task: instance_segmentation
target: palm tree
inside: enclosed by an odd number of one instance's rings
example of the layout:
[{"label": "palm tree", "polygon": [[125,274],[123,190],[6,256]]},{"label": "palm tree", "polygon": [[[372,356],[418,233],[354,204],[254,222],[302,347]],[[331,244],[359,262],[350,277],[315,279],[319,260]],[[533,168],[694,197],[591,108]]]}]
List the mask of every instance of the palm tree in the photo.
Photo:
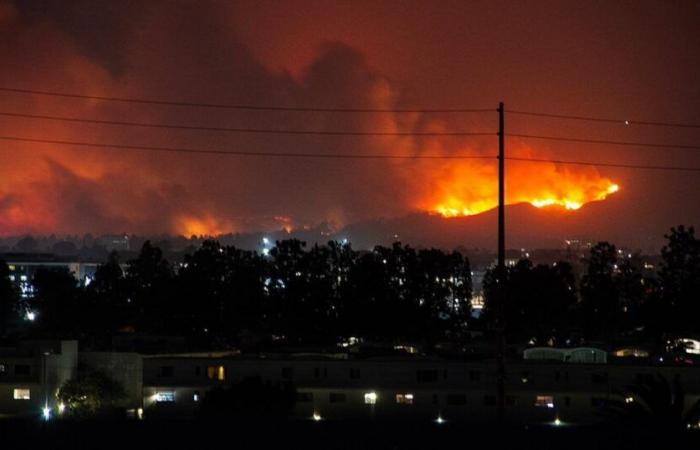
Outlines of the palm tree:
[{"label": "palm tree", "polygon": [[675,429],[679,430],[697,426],[700,419],[700,399],[686,408],[686,395],[677,374],[670,382],[664,375],[656,374],[656,376],[650,375],[629,386],[625,390],[618,392],[619,398],[608,402],[607,411],[622,421],[633,425],[652,426],[658,429]]}]

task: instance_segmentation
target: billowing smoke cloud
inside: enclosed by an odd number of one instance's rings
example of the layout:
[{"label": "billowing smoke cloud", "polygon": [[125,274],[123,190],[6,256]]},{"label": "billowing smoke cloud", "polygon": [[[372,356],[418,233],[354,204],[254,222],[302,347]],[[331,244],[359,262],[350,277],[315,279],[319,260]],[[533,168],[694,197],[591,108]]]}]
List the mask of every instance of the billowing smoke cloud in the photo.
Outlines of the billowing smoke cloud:
[{"label": "billowing smoke cloud", "polygon": [[[307,159],[209,156],[113,149],[94,150],[47,144],[0,141],[0,235],[34,232],[119,232],[200,234],[331,222],[339,224],[377,217],[390,217],[417,210],[438,211],[445,199],[458,198],[457,212],[464,212],[467,203],[480,205],[470,213],[493,207],[495,162],[457,163],[448,161]],[[42,1],[28,5],[0,2],[0,85],[122,97],[187,100],[233,104],[335,106],[390,109],[405,103],[397,85],[372,69],[360,52],[342,43],[325,43],[299,75],[276,71],[258,61],[231,29],[230,10],[217,4],[140,2],[121,3]],[[295,152],[335,154],[492,154],[494,138],[472,139],[455,138],[282,136],[120,127],[1,117],[0,135],[93,142],[266,152]],[[203,126],[362,131],[437,131],[451,127],[449,120],[417,114],[332,114],[242,111],[127,104],[2,93],[1,110],[39,114]],[[528,192],[512,197],[512,202],[565,197],[561,182],[596,188],[580,201],[590,200],[611,184],[593,171],[563,171],[548,166],[539,182],[525,174]],[[467,125],[495,132],[493,121],[469,121]]]}]

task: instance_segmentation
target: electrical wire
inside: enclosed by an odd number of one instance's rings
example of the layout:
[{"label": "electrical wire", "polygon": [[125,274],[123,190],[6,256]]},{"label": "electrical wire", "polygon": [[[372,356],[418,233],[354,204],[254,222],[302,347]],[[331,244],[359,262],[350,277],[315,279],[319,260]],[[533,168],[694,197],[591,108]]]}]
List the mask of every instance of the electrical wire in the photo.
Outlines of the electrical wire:
[{"label": "electrical wire", "polygon": [[213,149],[204,149],[181,147],[149,146],[143,145],[132,145],[109,143],[97,143],[74,141],[39,139],[10,136],[0,136],[0,140],[33,143],[61,145],[92,148],[134,150],[181,153],[226,155],[233,156],[268,157],[307,158],[348,159],[453,159],[488,159],[495,160],[496,156],[476,155],[403,155],[381,154],[358,154],[336,153],[290,152],[260,152]]},{"label": "electrical wire", "polygon": [[474,113],[495,112],[496,108],[438,108],[434,109],[428,108],[405,109],[389,108],[345,108],[282,106],[268,105],[233,104],[163,100],[128,97],[89,95],[40,90],[0,87],[0,91],[14,93],[91,100],[115,102],[169,106],[210,108],[240,110],[261,111],[308,112],[343,113]]},{"label": "electrical wire", "polygon": [[528,111],[508,109],[507,108],[506,113],[521,115],[540,117],[559,119],[609,123],[613,123],[627,126],[634,125],[665,127],[692,128],[700,128],[700,124],[659,121],[646,121],[626,119],[608,118],[604,117],[584,116],[559,114]]},{"label": "electrical wire", "polygon": [[23,118],[49,120],[67,122],[117,126],[123,126],[149,128],[208,131],[243,133],[262,134],[297,135],[342,136],[424,136],[428,137],[449,136],[496,136],[497,133],[459,131],[455,132],[394,132],[350,131],[304,130],[272,129],[256,128],[200,126],[142,122],[89,119],[85,118],[30,114],[9,112],[0,112],[0,116],[18,118]]},{"label": "electrical wire", "polygon": [[530,139],[536,139],[557,141],[594,144],[607,145],[632,146],[641,147],[666,148],[693,150],[700,150],[700,146],[693,145],[673,144],[648,143],[642,142],[613,141],[607,140],[598,140],[581,138],[565,137],[561,137],[538,135],[520,134],[506,133],[506,137],[516,137]]}]

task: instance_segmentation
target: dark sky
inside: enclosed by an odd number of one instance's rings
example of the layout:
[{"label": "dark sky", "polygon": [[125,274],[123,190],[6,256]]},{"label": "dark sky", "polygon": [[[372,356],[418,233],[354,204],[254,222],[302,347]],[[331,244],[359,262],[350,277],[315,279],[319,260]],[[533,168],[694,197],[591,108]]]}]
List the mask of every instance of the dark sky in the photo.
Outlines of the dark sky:
[{"label": "dark sky", "polygon": [[[0,1],[0,86],[93,95],[239,104],[370,108],[495,108],[501,100],[511,109],[653,121],[700,123],[700,2],[581,1],[268,1],[232,2],[138,1]],[[27,233],[138,232],[209,233],[308,225],[327,220],[337,225],[458,205],[477,212],[494,206],[496,189],[495,164],[489,161],[421,160],[376,161],[243,158],[141,152],[0,141],[0,236]],[[508,197],[510,203],[550,200],[584,203],[599,196],[614,183],[621,187],[606,214],[628,218],[631,243],[662,234],[673,224],[700,224],[699,173],[648,171],[509,162]],[[405,132],[446,131],[496,131],[497,114],[336,114],[240,111],[101,102],[0,92],[0,112],[207,126]],[[136,128],[0,117],[0,135],[95,142],[254,151],[416,155],[495,154],[496,138],[276,136]],[[511,155],[615,163],[700,167],[700,151],[580,144],[511,138],[507,148]],[[507,115],[507,132],[596,139],[700,145],[700,129],[630,126]],[[610,229],[610,236],[619,236],[622,230]],[[564,213],[553,210],[552,221]]]}]

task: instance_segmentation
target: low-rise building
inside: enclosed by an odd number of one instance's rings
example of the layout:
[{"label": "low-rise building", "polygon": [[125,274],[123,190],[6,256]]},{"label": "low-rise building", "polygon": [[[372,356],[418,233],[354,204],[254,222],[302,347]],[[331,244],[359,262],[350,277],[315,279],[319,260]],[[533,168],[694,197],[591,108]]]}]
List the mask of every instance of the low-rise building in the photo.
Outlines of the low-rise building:
[{"label": "low-rise building", "polygon": [[57,409],[56,394],[60,386],[66,381],[74,376],[77,371],[78,361],[78,347],[76,341],[30,341],[13,348],[0,348],[0,416],[20,416],[41,415],[46,407],[49,412]]}]

